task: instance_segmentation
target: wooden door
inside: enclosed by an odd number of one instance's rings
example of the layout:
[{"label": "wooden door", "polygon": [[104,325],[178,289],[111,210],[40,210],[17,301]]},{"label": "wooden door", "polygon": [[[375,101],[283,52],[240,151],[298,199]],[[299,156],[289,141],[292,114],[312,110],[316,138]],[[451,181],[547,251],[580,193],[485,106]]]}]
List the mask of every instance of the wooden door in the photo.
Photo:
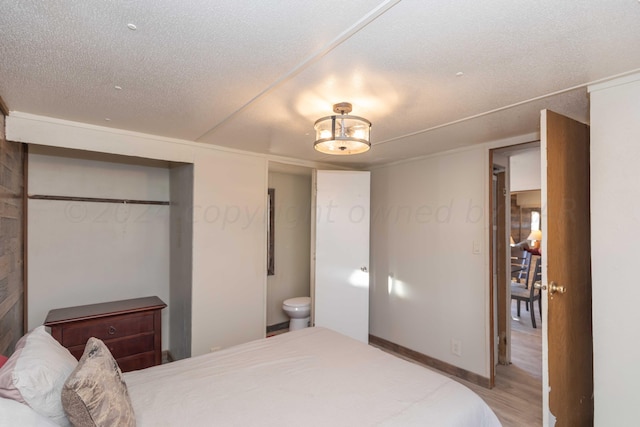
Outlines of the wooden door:
[{"label": "wooden door", "polygon": [[329,328],[366,343],[368,342],[369,320],[369,245],[370,173],[355,171],[324,171],[318,170],[316,174],[315,278],[314,295],[314,319],[315,325]]},{"label": "wooden door", "polygon": [[[548,399],[543,402],[545,425],[568,426],[593,426],[593,351],[591,305],[589,161],[589,126],[544,109],[541,117],[542,188],[543,212],[543,295],[546,300],[547,323],[545,328],[547,340],[543,342],[543,367],[543,394],[548,389]],[[565,289],[564,293],[553,289],[554,284]]]}]

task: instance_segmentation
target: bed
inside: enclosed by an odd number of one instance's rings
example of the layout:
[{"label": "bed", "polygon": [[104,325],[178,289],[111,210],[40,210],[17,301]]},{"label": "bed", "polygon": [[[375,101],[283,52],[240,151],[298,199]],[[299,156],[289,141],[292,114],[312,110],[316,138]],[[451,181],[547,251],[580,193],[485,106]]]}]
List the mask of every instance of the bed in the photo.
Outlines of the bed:
[{"label": "bed", "polygon": [[444,376],[327,329],[318,327],[299,330],[247,343],[209,354],[122,374],[137,426],[372,426],[415,426],[419,425],[446,426],[500,426],[498,419],[480,397],[464,386]]}]

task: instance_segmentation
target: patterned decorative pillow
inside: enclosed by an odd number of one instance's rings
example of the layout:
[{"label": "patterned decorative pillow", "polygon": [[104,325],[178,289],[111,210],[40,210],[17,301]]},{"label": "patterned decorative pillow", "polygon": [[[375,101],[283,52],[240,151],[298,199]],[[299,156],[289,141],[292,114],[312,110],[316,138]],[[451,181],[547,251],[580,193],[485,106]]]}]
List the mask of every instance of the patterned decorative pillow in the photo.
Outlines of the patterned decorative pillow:
[{"label": "patterned decorative pillow", "polygon": [[0,369],[0,397],[14,400],[28,405],[36,412],[62,426],[68,426],[69,422],[66,417],[60,399],[61,393],[65,380],[78,364],[77,360],[45,330],[44,326],[39,326],[22,337],[16,345],[14,352],[8,360]]},{"label": "patterned decorative pillow", "polygon": [[127,388],[119,368],[105,344],[101,340],[92,337],[88,340],[83,354],[76,368],[71,374],[65,383],[61,394],[63,407],[71,423],[77,427],[102,427],[113,426],[124,427],[135,426],[135,417]]}]

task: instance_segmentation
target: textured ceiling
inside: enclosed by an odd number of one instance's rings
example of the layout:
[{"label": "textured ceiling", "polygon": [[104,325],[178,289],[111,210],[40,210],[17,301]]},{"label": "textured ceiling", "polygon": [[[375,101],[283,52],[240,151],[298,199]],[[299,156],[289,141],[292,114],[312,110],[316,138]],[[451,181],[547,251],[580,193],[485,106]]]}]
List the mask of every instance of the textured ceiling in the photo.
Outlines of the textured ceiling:
[{"label": "textured ceiling", "polygon": [[[589,121],[586,84],[640,69],[640,2],[632,0],[452,0],[448,1],[404,0],[299,1],[211,0],[64,1],[0,0],[0,95],[11,110],[307,160],[319,160],[360,167],[389,162],[458,147],[537,132],[540,109],[549,108],[583,121]],[[313,122],[331,112],[331,104],[343,101],[353,103],[353,113],[372,120],[372,151],[361,155],[338,158],[313,151]]]}]

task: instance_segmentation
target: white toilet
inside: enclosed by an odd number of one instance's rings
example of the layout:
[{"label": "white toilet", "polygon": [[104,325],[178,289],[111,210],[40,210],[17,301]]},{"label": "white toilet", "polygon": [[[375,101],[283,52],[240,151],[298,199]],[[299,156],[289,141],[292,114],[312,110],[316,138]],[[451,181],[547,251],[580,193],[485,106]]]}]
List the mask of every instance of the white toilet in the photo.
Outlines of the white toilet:
[{"label": "white toilet", "polygon": [[282,307],[290,319],[289,330],[291,331],[306,328],[309,326],[310,316],[310,307],[311,297],[297,297],[285,300]]}]

